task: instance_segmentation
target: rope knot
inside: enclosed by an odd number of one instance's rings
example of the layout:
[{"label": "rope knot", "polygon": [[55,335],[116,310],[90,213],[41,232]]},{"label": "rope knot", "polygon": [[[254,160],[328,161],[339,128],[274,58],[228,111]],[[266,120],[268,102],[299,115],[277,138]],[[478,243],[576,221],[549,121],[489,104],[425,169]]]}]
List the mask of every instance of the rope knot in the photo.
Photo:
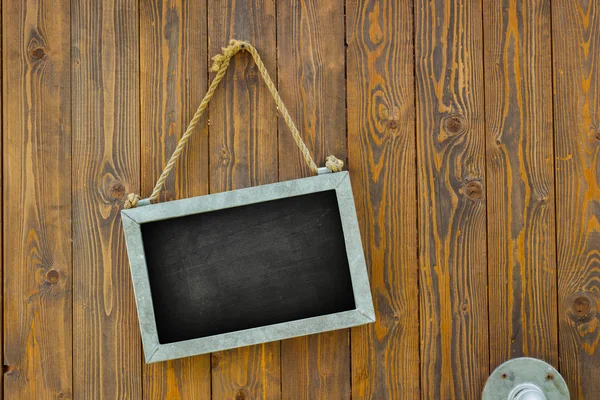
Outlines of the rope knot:
[{"label": "rope knot", "polygon": [[334,156],[334,155],[330,155],[326,157],[326,167],[333,172],[338,172],[342,171],[344,166],[344,162]]},{"label": "rope knot", "polygon": [[133,208],[137,207],[140,197],[139,195],[133,193],[129,193],[131,194],[128,194],[127,198],[124,204],[124,208],[127,209]]},{"label": "rope knot", "polygon": [[213,60],[212,71],[217,72],[222,69],[224,65],[228,64],[228,61],[240,51],[246,49],[249,45],[248,43],[243,41],[232,39],[227,47],[222,48],[222,53],[215,56],[211,59]]}]

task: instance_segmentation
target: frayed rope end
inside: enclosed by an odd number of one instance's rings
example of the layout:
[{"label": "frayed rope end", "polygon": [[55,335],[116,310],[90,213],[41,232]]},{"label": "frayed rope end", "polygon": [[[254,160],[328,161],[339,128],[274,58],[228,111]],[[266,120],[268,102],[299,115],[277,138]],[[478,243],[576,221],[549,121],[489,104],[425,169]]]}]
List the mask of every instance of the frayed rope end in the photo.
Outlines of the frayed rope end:
[{"label": "frayed rope end", "polygon": [[229,41],[229,46],[222,48],[222,53],[215,56],[211,59],[213,60],[212,71],[217,72],[221,69],[224,63],[231,58],[240,51],[245,49],[250,45],[247,42],[233,39]]}]

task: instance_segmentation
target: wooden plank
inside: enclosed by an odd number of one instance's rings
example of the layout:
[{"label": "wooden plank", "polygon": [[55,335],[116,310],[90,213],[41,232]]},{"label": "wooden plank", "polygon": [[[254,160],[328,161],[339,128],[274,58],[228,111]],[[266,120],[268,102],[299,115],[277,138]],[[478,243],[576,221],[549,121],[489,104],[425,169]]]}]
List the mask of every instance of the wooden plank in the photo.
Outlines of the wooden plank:
[{"label": "wooden plank", "polygon": [[[4,332],[3,328],[4,316],[4,302],[3,298],[4,292],[4,250],[3,245],[0,245],[0,280],[1,284],[0,291],[0,332]],[[0,213],[0,244],[3,244],[3,233],[4,227],[3,220],[3,183],[0,183],[0,210],[2,210]],[[3,164],[4,158],[2,140],[0,140],[0,173],[2,177],[1,180],[3,182],[4,171]],[[2,137],[3,127],[3,121],[2,117],[3,113],[3,107],[2,96],[0,95],[0,122],[0,137]],[[2,3],[0,0],[0,31],[4,38],[2,15]],[[0,88],[3,88],[2,84],[4,80],[2,62],[0,62]],[[0,353],[4,362],[3,340],[0,340]],[[4,387],[3,380],[0,386],[0,399],[3,399]],[[1,39],[0,41],[0,52],[3,58],[3,51],[4,47]],[[7,371],[3,363],[3,376]]]},{"label": "wooden plank", "polygon": [[421,305],[421,378],[423,395],[427,398],[454,399],[479,398],[488,373],[488,338],[486,260],[485,143],[483,97],[482,12],[480,2],[415,0],[415,50],[417,94],[416,98],[418,166],[420,301]]},{"label": "wooden plank", "polygon": [[[278,85],[282,98],[298,127],[317,164],[323,167],[326,155],[333,154],[344,161],[346,154],[344,24],[344,0],[321,2],[315,0],[296,0],[277,3]],[[281,359],[282,397],[286,399],[349,399],[351,394],[350,372],[349,329],[285,340],[281,344]],[[311,175],[284,121],[279,119],[279,180],[287,180]]]},{"label": "wooden plank", "polygon": [[72,398],[72,323],[71,188],[71,106],[69,0],[32,1],[5,1],[3,5],[3,87],[4,199],[4,366],[4,396],[8,399]]},{"label": "wooden plank", "polygon": [[350,172],[366,258],[370,269],[370,278],[377,319],[375,324],[353,329],[351,334],[352,364],[352,399],[420,398],[419,365],[417,226],[415,123],[413,64],[413,1],[387,2],[380,0],[349,0],[346,5],[347,21],[348,168]]},{"label": "wooden plank", "polygon": [[[153,0],[140,3],[140,53],[141,149],[141,178],[142,194],[145,198],[151,193],[155,183],[207,89],[207,39],[206,2],[202,0],[180,0],[174,1]],[[143,397],[147,399],[210,399],[210,354],[195,357],[144,365]],[[167,181],[159,201],[170,200],[202,195],[208,193],[208,144],[206,118],[204,118],[186,147],[184,155]]]},{"label": "wooden plank", "polygon": [[73,296],[74,320],[73,360],[74,398],[97,398],[110,399],[141,398],[141,347],[133,294],[119,212],[128,192],[139,192],[139,61],[138,3],[118,3],[75,0],[72,4],[72,35],[73,119],[73,255],[74,259]]},{"label": "wooden plank", "polygon": [[[249,54],[243,53],[236,56],[209,106],[210,128],[209,153],[210,193],[275,182],[278,178],[277,135],[277,111],[273,100]],[[241,400],[255,398],[280,399],[280,342],[275,342],[216,353],[212,355],[212,399],[235,398]],[[211,56],[219,53],[231,37],[250,41],[257,49],[271,74],[276,80],[276,52],[275,5],[273,0],[247,0],[222,2],[217,0],[209,0],[208,8],[209,52]]]},{"label": "wooden plank", "polygon": [[492,369],[510,358],[528,356],[542,359],[558,366],[558,322],[556,314],[556,270],[551,69],[550,5],[548,0],[504,1],[484,0],[483,5],[484,16],[485,60],[487,193],[489,309],[494,311],[489,314],[490,353],[490,365]]},{"label": "wooden plank", "polygon": [[600,391],[600,347],[600,251],[600,164],[598,156],[600,145],[600,4],[595,1],[558,0],[552,2],[552,29],[553,51],[555,152],[558,296],[559,312],[560,369],[570,389],[572,399],[597,398]]}]

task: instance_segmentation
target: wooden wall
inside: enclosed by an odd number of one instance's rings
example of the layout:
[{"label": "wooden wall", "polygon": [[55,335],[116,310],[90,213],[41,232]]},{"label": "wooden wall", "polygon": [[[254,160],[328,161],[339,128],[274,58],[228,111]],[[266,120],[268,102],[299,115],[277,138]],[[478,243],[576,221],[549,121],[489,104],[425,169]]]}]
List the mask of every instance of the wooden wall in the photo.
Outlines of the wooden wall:
[{"label": "wooden wall", "polygon": [[[103,2],[90,0],[2,0],[2,18],[2,195],[1,342],[4,378],[0,393],[6,399],[388,399],[478,399],[489,372],[507,359],[522,356],[540,357],[556,366],[564,376],[574,399],[596,399],[600,392],[600,48],[600,2],[588,0],[237,0],[152,0]],[[209,60],[232,38],[250,40],[258,49],[318,165],[331,153],[345,160],[351,175],[378,321],[371,325],[145,366],[119,213],[128,192],[148,195],[213,77]],[[238,54],[161,196],[162,201],[281,181],[310,175],[249,54]]]}]

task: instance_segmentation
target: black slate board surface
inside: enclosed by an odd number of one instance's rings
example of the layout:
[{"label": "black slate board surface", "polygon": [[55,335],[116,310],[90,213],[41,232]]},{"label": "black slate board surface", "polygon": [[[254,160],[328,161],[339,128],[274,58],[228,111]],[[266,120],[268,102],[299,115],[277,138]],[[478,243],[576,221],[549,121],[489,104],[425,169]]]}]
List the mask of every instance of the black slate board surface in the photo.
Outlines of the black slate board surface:
[{"label": "black slate board surface", "polygon": [[355,309],[355,305],[336,195],[333,190],[142,224],[141,228],[160,344],[170,343]]}]

